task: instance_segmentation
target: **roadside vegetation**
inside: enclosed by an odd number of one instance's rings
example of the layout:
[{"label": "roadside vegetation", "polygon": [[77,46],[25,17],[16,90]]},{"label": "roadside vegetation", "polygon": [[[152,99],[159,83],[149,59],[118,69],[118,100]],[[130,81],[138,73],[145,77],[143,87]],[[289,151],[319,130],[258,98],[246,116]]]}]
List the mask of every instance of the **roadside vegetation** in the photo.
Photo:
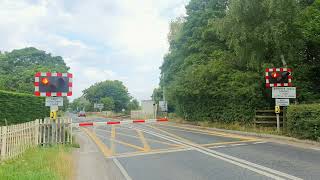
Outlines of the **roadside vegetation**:
[{"label": "roadside vegetation", "polygon": [[[0,110],[1,114],[0,119],[0,126],[7,124],[16,124],[46,117],[49,115],[49,108],[45,107],[44,102],[44,98],[34,96],[34,76],[36,72],[67,72],[69,69],[61,56],[53,56],[49,53],[32,47],[28,48],[19,49],[8,52],[0,52]],[[65,96],[64,101],[64,106],[60,110],[65,111],[68,105],[68,100]]]},{"label": "roadside vegetation", "polygon": [[[67,72],[69,69],[61,56],[53,56],[49,53],[32,47],[22,49],[17,49],[10,52],[0,52],[0,126],[15,124],[41,119],[49,115],[49,108],[45,106],[44,98],[34,96],[34,76],[36,72]],[[79,147],[79,144],[72,145],[60,146],[40,147],[28,149],[17,158],[1,162],[0,167],[0,180],[71,180],[73,175],[72,147]],[[62,116],[68,105],[68,100],[65,96],[64,101],[64,106],[58,114]],[[19,140],[14,143],[21,143]]]},{"label": "roadside vegetation", "polygon": [[32,95],[24,93],[19,93],[4,91],[0,90],[0,110],[1,114],[0,119],[0,126],[15,124],[31,121],[42,118],[47,117],[49,113],[49,108],[45,106],[45,99],[43,98],[36,97]]},{"label": "roadside vegetation", "polygon": [[7,161],[0,165],[0,179],[3,180],[68,180],[72,179],[73,175],[73,162],[72,158],[71,147],[67,146],[53,146],[55,147],[41,148],[36,148],[27,150],[21,157],[11,160]]},{"label": "roadside vegetation", "polygon": [[94,103],[99,103],[104,105],[103,111],[112,111],[117,113],[122,112],[123,108],[126,112],[130,112],[131,110],[135,110],[139,109],[139,102],[135,99],[132,98],[128,92],[128,88],[124,86],[123,82],[117,80],[111,81],[113,80],[107,80],[102,82],[96,83],[83,91],[83,96],[78,98],[74,100],[70,106],[73,111],[78,111],[82,110],[89,111],[99,111],[98,109],[94,109]]},{"label": "roadside vegetation", "polygon": [[[297,87],[297,104],[320,103],[320,81],[319,77],[320,69],[320,0],[261,0],[257,1],[247,0],[191,0],[186,7],[187,11],[185,16],[172,21],[168,40],[170,44],[169,53],[165,56],[161,69],[160,87],[154,90],[153,96],[155,100],[162,100],[163,90],[168,103],[170,112],[174,112],[180,117],[189,122],[209,122],[213,124],[237,124],[243,127],[252,125],[256,109],[274,109],[275,102],[271,97],[271,89],[265,88],[265,69],[272,67],[283,67],[285,61],[289,68],[293,68],[293,86]],[[308,113],[307,109],[301,108],[295,108],[302,113]],[[318,126],[309,123],[311,129],[318,131]],[[296,103],[292,100],[292,104]]]},{"label": "roadside vegetation", "polygon": [[292,105],[288,107],[287,118],[286,125],[283,131],[278,132],[276,127],[272,127],[256,126],[252,123],[245,123],[236,121],[228,123],[216,121],[188,121],[171,113],[169,117],[172,122],[190,124],[199,126],[203,127],[207,127],[223,129],[241,131],[248,132],[252,132],[262,134],[266,134],[281,135],[295,137],[301,139],[308,139],[320,142],[320,104],[302,104],[300,105]]},{"label": "roadside vegetation", "polygon": [[170,114],[169,116],[170,122],[172,122],[184,124],[189,124],[198,126],[203,127],[215,128],[222,129],[239,131],[248,132],[252,132],[260,134],[266,134],[281,135],[285,135],[283,131],[279,132],[278,133],[276,127],[269,127],[257,126],[257,127],[252,123],[243,123],[235,121],[233,122],[228,123],[216,121],[188,121],[176,116],[177,115]]}]

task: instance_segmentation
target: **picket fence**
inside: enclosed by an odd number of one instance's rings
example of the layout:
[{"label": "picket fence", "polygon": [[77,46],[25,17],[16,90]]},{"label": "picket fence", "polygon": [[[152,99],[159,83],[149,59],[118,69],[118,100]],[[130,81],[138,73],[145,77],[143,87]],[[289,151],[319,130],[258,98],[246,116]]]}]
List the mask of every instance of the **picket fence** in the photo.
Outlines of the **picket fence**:
[{"label": "picket fence", "polygon": [[39,146],[37,145],[46,146],[56,144],[72,144],[72,120],[68,118],[59,118],[55,121],[51,121],[50,119],[37,119],[37,120],[20,124],[0,127],[0,159],[1,161],[10,159],[19,156],[29,148]]}]

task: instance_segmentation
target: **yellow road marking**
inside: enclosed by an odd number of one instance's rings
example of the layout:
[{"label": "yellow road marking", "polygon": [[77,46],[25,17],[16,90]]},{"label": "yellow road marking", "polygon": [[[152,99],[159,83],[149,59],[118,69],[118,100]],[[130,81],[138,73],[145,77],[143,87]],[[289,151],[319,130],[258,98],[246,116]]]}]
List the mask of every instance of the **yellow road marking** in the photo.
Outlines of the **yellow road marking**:
[{"label": "yellow road marking", "polygon": [[[137,146],[136,145],[127,143],[119,140],[113,139],[110,138],[111,143],[112,142],[115,142],[126,146],[131,147],[135,149],[137,149],[141,151],[144,151],[144,148]],[[109,139],[107,137],[99,136],[98,134],[99,137],[105,139]]]},{"label": "yellow road marking", "polygon": [[[173,150],[179,150],[184,151],[193,150],[189,148],[175,147],[173,148],[167,148],[161,149],[151,150],[148,152],[143,152],[139,151],[126,153],[120,153],[115,155],[115,157],[130,157],[143,155],[156,154],[165,153],[176,152]],[[205,147],[212,147],[220,145],[236,144],[239,143],[249,142],[253,142],[256,140],[245,140],[241,141],[225,142],[217,143],[201,144],[197,144],[200,146]]]},{"label": "yellow road marking", "polygon": [[113,140],[115,140],[116,134],[116,129],[114,125],[112,125],[111,129],[112,127],[111,134],[111,140],[110,138],[111,142],[111,149],[113,155],[115,152],[115,145]]},{"label": "yellow road marking", "polygon": [[184,128],[178,129],[178,127],[175,127],[175,129],[169,127],[172,127],[170,126],[168,127],[166,127],[166,129],[176,131],[191,132],[189,133],[203,134],[205,135],[216,136],[230,138],[242,139],[246,139],[250,140],[254,138],[251,138],[240,136],[229,134],[218,134],[214,132],[209,131],[205,132],[203,132],[200,130],[193,129],[187,130],[182,129]]},{"label": "yellow road marking", "polygon": [[115,125],[112,125],[112,126],[111,136],[114,140],[116,136],[116,132]]},{"label": "yellow road marking", "polygon": [[161,129],[151,125],[145,125],[147,126],[157,130],[163,133],[176,138],[190,143],[195,143],[193,142],[192,141],[181,137],[174,134]]},{"label": "yellow road marking", "polygon": [[175,148],[170,148],[162,149],[152,150],[148,152],[144,152],[138,151],[130,153],[120,153],[115,156],[116,157],[122,156],[126,157],[130,157],[134,156],[143,155],[153,154],[164,153],[168,151],[177,150],[189,150],[186,148],[173,147]]},{"label": "yellow road marking", "polygon": [[107,146],[93,133],[87,129],[85,128],[81,128],[95,143],[101,151],[102,152],[104,156],[109,157],[112,155],[111,149],[110,151]]},{"label": "yellow road marking", "polygon": [[194,128],[184,127],[174,125],[164,124],[158,124],[161,126],[165,126],[177,128],[181,129],[185,129],[190,130],[194,132],[200,132],[212,135],[217,135],[217,136],[219,135],[225,137],[236,138],[240,139],[255,140],[259,140],[258,138],[242,136],[240,135],[230,134],[217,132],[215,131],[203,130]]},{"label": "yellow road marking", "polygon": [[[144,138],[150,142],[154,142],[163,144],[171,146],[181,147],[181,145],[177,144],[169,143],[165,142],[152,139],[148,138]],[[134,138],[136,139],[140,139],[139,137],[131,135],[125,134],[118,132],[116,133],[123,136]],[[110,131],[102,129],[96,129],[102,131],[110,132]]]},{"label": "yellow road marking", "polygon": [[220,145],[236,144],[239,143],[251,142],[255,142],[257,140],[241,140],[243,141],[238,141],[224,142],[215,143],[201,144],[200,145],[204,147],[208,147]]},{"label": "yellow road marking", "polygon": [[151,149],[148,143],[143,134],[140,130],[136,130],[139,136],[141,141],[143,144],[144,148],[144,152],[149,152]]},{"label": "yellow road marking", "polygon": [[141,147],[131,144],[121,141],[117,140],[111,140],[113,141],[123,145],[131,147],[139,150],[144,151],[145,149]]},{"label": "yellow road marking", "polygon": [[[121,153],[117,154],[117,153],[109,149],[108,148],[95,134],[86,128],[80,128],[86,133],[87,133],[90,138],[95,142],[98,147],[106,157],[116,156],[123,156],[128,157],[140,155],[148,155],[148,153],[156,154],[169,152],[172,150],[189,150],[182,147],[184,146],[179,145],[180,147],[169,148],[152,150],[146,151],[146,147],[142,148],[138,146],[121,141],[114,139],[116,134],[115,129],[114,127],[111,133],[111,143],[115,143],[114,142],[140,150],[138,151],[127,153]],[[257,141],[255,140],[247,140],[228,142],[215,143],[203,144],[197,144],[186,139],[158,128],[148,125],[150,127],[158,130],[166,134],[182,140],[188,141],[196,145],[204,147],[209,147],[213,146],[222,145],[233,144],[243,142],[248,142]],[[138,131],[139,137],[141,132],[142,136],[143,135],[141,131]],[[142,141],[141,137],[140,138]]]}]

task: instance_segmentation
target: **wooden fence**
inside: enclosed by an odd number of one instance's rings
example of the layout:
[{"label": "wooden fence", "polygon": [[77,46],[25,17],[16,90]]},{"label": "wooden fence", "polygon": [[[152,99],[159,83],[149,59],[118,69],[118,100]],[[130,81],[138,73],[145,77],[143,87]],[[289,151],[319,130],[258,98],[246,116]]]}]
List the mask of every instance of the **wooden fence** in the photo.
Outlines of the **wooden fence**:
[{"label": "wooden fence", "polygon": [[72,142],[72,120],[68,118],[59,118],[55,121],[52,121],[49,119],[40,120],[39,133],[39,144],[42,145],[61,144],[71,144]]},{"label": "wooden fence", "polygon": [[137,110],[135,111],[131,111],[130,117],[132,118],[130,119],[150,119],[154,118],[154,114],[152,113],[148,113],[144,112],[141,110]]},{"label": "wooden fence", "polygon": [[55,144],[67,144],[72,143],[72,123],[71,119],[63,118],[59,118],[55,121],[50,121],[50,119],[37,120],[20,124],[0,127],[0,160],[5,160],[13,158],[19,156],[29,148],[41,145],[43,146]]}]

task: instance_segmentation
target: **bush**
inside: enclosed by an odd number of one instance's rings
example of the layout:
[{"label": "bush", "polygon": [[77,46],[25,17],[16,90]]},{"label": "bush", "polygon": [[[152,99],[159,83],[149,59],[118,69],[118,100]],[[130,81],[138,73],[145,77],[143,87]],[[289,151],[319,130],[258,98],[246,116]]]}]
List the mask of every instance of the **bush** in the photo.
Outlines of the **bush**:
[{"label": "bush", "polygon": [[306,104],[304,105],[295,105],[289,106],[287,114],[287,126],[289,135],[300,138],[307,139],[316,140],[320,141],[320,104]]},{"label": "bush", "polygon": [[14,124],[31,121],[42,118],[47,117],[49,114],[49,108],[45,107],[45,103],[44,98],[40,97],[36,97],[32,95],[19,93],[8,92],[4,91],[0,91],[0,125],[5,125],[5,119],[7,120],[8,124]]}]

